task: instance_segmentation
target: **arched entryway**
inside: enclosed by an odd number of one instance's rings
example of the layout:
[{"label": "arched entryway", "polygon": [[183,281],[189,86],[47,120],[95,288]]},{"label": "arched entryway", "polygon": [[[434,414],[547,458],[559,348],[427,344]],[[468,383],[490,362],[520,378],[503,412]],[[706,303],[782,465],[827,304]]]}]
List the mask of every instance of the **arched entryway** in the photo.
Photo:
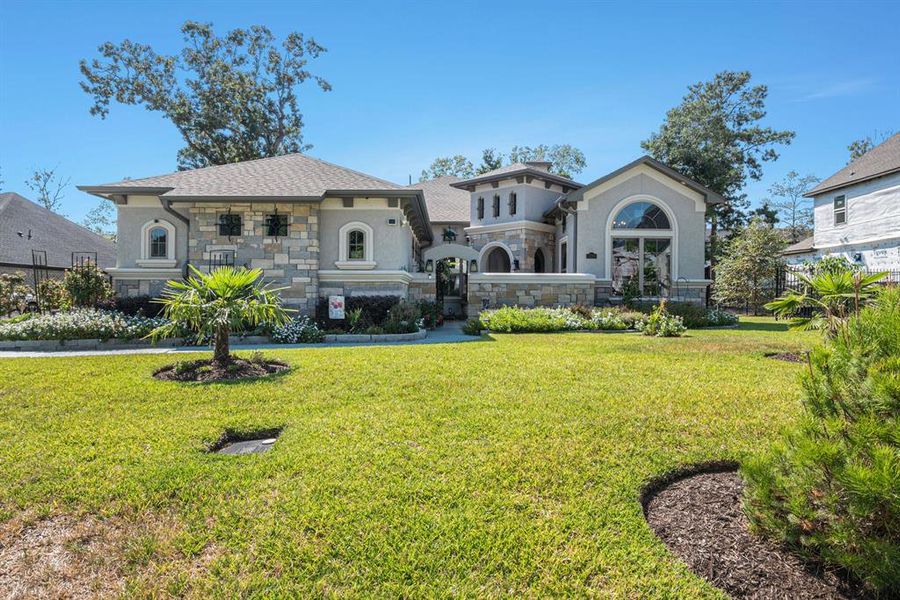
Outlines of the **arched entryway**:
[{"label": "arched entryway", "polygon": [[534,258],[534,273],[545,273],[545,259],[544,255],[543,250],[539,248],[535,251]]},{"label": "arched entryway", "polygon": [[440,304],[442,312],[445,317],[459,318],[465,315],[465,306],[467,295],[467,280],[469,271],[477,272],[480,256],[478,251],[471,247],[453,243],[446,243],[435,246],[424,251],[423,256],[428,272],[432,273],[435,281],[435,299]]},{"label": "arched entryway", "polygon": [[486,261],[482,261],[485,266],[484,271],[488,273],[507,273],[511,272],[511,263],[508,252],[503,248],[498,246],[491,249],[488,252]]}]

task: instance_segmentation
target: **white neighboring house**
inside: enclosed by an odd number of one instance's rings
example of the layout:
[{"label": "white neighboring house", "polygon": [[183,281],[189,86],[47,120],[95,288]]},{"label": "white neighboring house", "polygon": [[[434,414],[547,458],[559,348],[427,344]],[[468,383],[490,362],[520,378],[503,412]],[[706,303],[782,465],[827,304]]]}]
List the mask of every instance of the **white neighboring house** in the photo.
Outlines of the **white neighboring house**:
[{"label": "white neighboring house", "polygon": [[814,200],[814,234],[812,239],[803,240],[785,250],[785,257],[789,263],[795,264],[831,255],[842,256],[868,270],[900,271],[900,134],[896,134],[825,180],[805,195]]}]

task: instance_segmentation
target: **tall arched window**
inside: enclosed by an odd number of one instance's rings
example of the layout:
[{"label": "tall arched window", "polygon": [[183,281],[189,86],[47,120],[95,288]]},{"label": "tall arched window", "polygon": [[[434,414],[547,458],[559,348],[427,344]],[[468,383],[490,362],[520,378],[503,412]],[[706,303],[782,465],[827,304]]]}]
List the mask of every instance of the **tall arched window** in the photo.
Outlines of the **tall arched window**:
[{"label": "tall arched window", "polygon": [[674,230],[668,212],[659,204],[646,200],[638,200],[627,204],[616,212],[610,222],[610,264],[613,289],[618,295],[634,295],[648,297],[664,297],[668,295],[673,277]]},{"label": "tall arched window", "polygon": [[353,230],[348,233],[348,260],[365,260],[365,232],[358,230]]},{"label": "tall arched window", "polygon": [[143,225],[141,232],[140,258],[136,260],[138,266],[153,268],[170,268],[176,266],[175,237],[176,231],[174,226],[168,221],[161,219],[153,219]]},{"label": "tall arched window", "polygon": [[162,227],[152,227],[149,233],[149,257],[152,259],[163,259],[168,258],[168,245],[167,241],[168,235],[166,230]]},{"label": "tall arched window", "polygon": [[340,269],[373,269],[376,265],[373,255],[373,229],[368,224],[361,222],[352,222],[346,224],[339,229],[339,250],[338,259],[334,264]]}]

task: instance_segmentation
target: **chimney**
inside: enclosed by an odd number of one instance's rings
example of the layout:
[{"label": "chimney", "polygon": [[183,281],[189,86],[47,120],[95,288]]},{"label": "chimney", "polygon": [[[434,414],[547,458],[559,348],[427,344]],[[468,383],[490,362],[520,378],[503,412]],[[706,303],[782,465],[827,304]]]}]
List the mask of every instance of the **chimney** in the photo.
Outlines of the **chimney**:
[{"label": "chimney", "polygon": [[543,172],[549,172],[552,163],[547,161],[526,161],[524,164],[529,167]]}]

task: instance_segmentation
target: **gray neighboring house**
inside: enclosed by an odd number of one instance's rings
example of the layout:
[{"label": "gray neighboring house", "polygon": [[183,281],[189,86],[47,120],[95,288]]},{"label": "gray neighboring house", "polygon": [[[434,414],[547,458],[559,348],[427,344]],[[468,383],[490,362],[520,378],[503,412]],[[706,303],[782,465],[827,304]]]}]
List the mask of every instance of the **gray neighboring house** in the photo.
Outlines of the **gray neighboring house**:
[{"label": "gray neighboring house", "polygon": [[[116,265],[108,270],[120,295],[158,294],[166,280],[182,277],[188,264],[205,270],[224,263],[263,268],[265,279],[286,288],[282,293],[285,303],[304,312],[313,312],[319,298],[335,295],[394,295],[412,300],[440,299],[447,314],[474,314],[483,308],[511,304],[530,306],[619,302],[627,289],[645,298],[701,301],[710,282],[704,278],[705,209],[722,198],[647,156],[585,185],[550,172],[549,162],[516,163],[466,180],[450,176],[403,186],[303,155],[294,154],[79,188],[114,202],[118,211],[118,251]],[[439,294],[435,280],[438,271],[449,272],[453,283]]]},{"label": "gray neighboring house", "polygon": [[114,266],[116,261],[116,245],[111,241],[15,193],[2,193],[0,197],[0,272],[23,272],[29,284],[33,282],[33,251],[46,252],[48,275],[61,276],[65,269],[72,267],[73,253],[78,257],[96,254],[98,265],[104,269]]},{"label": "gray neighboring house", "polygon": [[814,233],[811,240],[804,240],[788,248],[785,257],[790,264],[828,256],[841,256],[869,270],[900,271],[900,134],[896,134],[824,180],[806,194],[814,203]]}]

